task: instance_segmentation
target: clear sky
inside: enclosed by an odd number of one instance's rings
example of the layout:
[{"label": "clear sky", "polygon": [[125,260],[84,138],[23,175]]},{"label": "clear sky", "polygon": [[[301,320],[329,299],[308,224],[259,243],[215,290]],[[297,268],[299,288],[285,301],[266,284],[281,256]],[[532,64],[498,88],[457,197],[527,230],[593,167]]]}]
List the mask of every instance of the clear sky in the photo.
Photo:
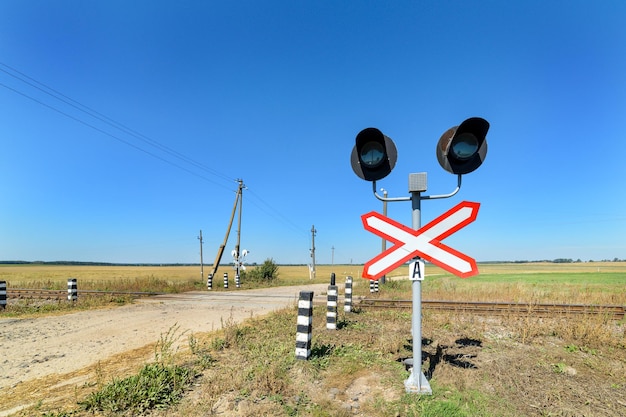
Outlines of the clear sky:
[{"label": "clear sky", "polygon": [[[439,168],[434,148],[443,131],[474,115],[490,121],[486,163],[463,179],[463,187],[455,197],[422,203],[422,224],[464,200],[481,202],[478,220],[445,240],[446,244],[481,261],[569,258],[587,260],[626,258],[626,134],[626,1],[326,1],[43,1],[2,0],[0,10],[0,260],[199,263],[199,230],[203,233],[205,262],[211,264],[225,235],[239,178],[244,180],[241,247],[250,251],[247,262],[309,263],[313,224],[317,263],[364,263],[381,251],[381,239],[363,228],[360,215],[382,208],[369,183],[355,176],[348,161],[356,134],[365,127],[377,127],[396,142],[399,160],[393,172],[377,184],[394,197],[408,196],[409,173],[428,172],[428,194],[445,194],[455,189],[456,177]],[[388,204],[388,216],[410,226],[411,204],[400,202]],[[230,262],[238,225],[236,218],[223,262]]]}]

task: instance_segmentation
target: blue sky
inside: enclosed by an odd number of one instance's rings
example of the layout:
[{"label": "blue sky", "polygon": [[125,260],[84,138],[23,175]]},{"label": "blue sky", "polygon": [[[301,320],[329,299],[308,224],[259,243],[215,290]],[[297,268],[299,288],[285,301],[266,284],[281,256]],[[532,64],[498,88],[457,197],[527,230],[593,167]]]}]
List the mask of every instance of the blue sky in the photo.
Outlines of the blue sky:
[{"label": "blue sky", "polygon": [[[314,224],[317,263],[363,263],[380,253],[380,239],[363,228],[360,215],[383,207],[371,194],[371,185],[354,175],[348,159],[358,131],[375,126],[393,139],[398,149],[398,162],[392,174],[378,183],[393,197],[408,196],[408,174],[428,172],[428,194],[446,194],[456,187],[456,177],[439,168],[434,146],[444,130],[476,115],[490,121],[488,157],[482,167],[464,177],[462,190],[453,198],[422,202],[423,224],[464,200],[481,202],[477,221],[446,239],[445,243],[481,261],[569,258],[587,260],[626,258],[625,138],[626,104],[626,3],[613,1],[525,2],[493,1],[182,1],[39,1],[3,0],[0,6],[0,260],[69,260],[115,262],[199,262],[198,232],[203,230],[205,262],[211,263],[225,234],[239,177],[244,181],[241,246],[250,251],[248,262],[308,263]],[[411,225],[411,203],[390,203],[388,215],[402,224]],[[223,261],[235,245],[236,221]]]}]

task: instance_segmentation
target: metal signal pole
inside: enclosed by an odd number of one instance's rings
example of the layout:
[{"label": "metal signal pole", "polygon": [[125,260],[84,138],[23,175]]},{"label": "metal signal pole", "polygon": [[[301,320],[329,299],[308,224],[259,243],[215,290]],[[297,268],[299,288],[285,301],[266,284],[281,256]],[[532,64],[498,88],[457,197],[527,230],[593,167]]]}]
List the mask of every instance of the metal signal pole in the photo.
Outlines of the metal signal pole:
[{"label": "metal signal pole", "polygon": [[[387,203],[386,199],[388,195],[388,194],[387,190],[381,188],[381,192],[382,190],[385,200],[383,200],[383,215],[387,217]],[[382,238],[382,251],[381,253],[385,252],[386,248],[386,242],[387,242],[385,238]],[[385,284],[386,282],[386,277],[384,274],[380,279],[380,284]]]}]

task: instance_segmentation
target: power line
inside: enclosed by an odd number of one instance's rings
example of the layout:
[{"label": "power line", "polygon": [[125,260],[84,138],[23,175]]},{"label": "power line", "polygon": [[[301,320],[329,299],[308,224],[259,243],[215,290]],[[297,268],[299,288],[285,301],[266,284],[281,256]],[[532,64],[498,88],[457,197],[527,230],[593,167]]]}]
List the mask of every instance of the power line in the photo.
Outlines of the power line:
[{"label": "power line", "polygon": [[249,202],[257,207],[262,211],[278,220],[289,227],[295,231],[304,235],[308,238],[308,231],[306,231],[285,216],[279,211],[264,200],[261,197],[248,187],[248,193],[252,196],[257,200],[259,204],[253,200],[249,200]]},{"label": "power line", "polygon": [[[0,71],[78,110],[155,148],[214,176],[227,181],[234,181],[234,179],[188,157],[165,145],[120,123],[109,117],[79,102],[12,67],[0,62],[1,65],[20,75],[20,76],[0,67]],[[173,166],[191,173],[210,182],[217,184],[203,176],[197,174],[126,140],[112,134],[72,115],[16,89],[0,82],[0,85],[37,103],[117,140],[135,149],[143,152]]]},{"label": "power line", "polygon": [[[225,181],[232,182],[237,180],[194,160],[163,144],[71,98],[57,90],[0,61],[0,71],[87,115],[108,125],[166,154]],[[111,133],[93,124],[17,89],[0,82],[0,86],[31,100],[42,106],[54,111],[66,117],[120,142],[132,148],[199,178],[230,190],[232,189],[173,161],[169,158],[164,157],[119,136]],[[293,222],[251,190],[249,190],[253,198],[250,202],[266,213],[308,238],[308,232]]]},{"label": "power line", "polygon": [[0,86],[8,89],[33,101],[43,106],[61,114],[75,121],[93,129],[133,148],[155,158],[204,180],[226,188],[229,188],[208,178],[182,166],[164,158],[154,153],[140,147],[132,143],[89,123],[52,106],[9,86],[0,82]]}]

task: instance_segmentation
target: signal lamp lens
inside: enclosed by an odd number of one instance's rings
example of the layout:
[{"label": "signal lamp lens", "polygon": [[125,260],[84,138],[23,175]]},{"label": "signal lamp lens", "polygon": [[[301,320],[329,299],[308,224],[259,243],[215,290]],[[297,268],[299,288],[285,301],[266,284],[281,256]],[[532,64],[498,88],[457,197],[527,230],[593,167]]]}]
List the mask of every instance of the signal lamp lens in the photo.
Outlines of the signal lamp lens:
[{"label": "signal lamp lens", "polygon": [[454,138],[453,143],[452,142],[450,149],[455,158],[462,160],[466,160],[474,156],[478,150],[479,145],[478,140],[473,134],[469,133],[464,133]]},{"label": "signal lamp lens", "polygon": [[382,163],[384,158],[384,149],[381,143],[375,142],[367,142],[361,150],[360,157],[361,161],[370,168],[374,168]]}]

